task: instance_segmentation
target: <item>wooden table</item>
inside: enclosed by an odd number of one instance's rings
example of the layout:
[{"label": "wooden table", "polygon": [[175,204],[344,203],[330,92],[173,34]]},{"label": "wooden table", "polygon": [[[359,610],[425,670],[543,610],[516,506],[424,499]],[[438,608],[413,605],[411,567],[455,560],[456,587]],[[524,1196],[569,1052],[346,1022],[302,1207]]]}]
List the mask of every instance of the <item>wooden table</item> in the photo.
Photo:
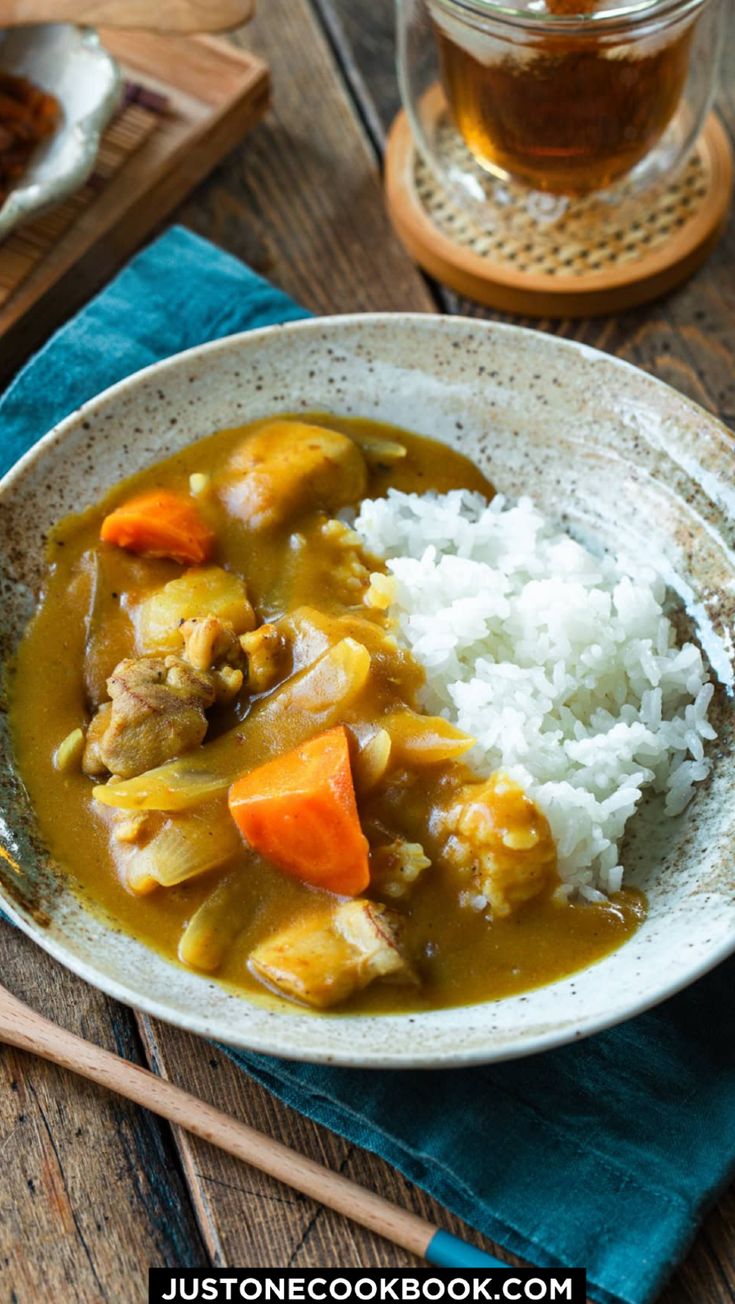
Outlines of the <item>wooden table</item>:
[{"label": "wooden table", "polygon": [[[147,1266],[240,1265],[338,1266],[409,1263],[408,1256],[128,1104],[20,1053],[0,1051],[0,1251],[2,1304],[33,1304],[42,1297],[70,1304],[107,1300],[119,1304],[146,1300]],[[261,0],[261,15],[240,39],[266,56],[273,68],[276,105],[266,121],[189,200],[178,219],[243,258],[316,312],[387,310],[449,311],[480,315],[477,308],[426,282],[399,248],[384,212],[379,171],[384,132],[398,104],[393,70],[393,0]],[[161,1073],[372,1188],[461,1232],[460,1224],[379,1161],[278,1104],[205,1042],[133,1013],[77,980],[8,927],[0,927],[0,967],[8,988],[77,1032]],[[688,287],[654,307],[591,323],[541,323],[544,327],[619,354],[666,380],[735,427],[735,220],[713,259]],[[690,1255],[663,1296],[662,1304],[724,1304],[735,1299],[735,1201],[730,1193],[709,1217]],[[731,132],[735,126],[735,25],[733,21],[720,110]]]}]

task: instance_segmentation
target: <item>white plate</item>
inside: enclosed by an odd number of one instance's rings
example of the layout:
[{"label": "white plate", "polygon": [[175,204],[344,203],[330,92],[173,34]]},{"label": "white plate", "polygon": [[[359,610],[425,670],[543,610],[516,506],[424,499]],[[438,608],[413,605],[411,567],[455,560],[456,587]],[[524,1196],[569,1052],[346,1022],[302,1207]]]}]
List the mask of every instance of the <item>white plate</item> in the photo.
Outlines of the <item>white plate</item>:
[{"label": "white plate", "polygon": [[55,133],[35,151],[24,174],[0,208],[0,239],[7,235],[14,227],[45,208],[64,199],[83,184],[92,170],[98,151],[101,134],[118,106],[122,87],[122,75],[117,64],[103,48],[96,33],[90,29],[66,24],[48,24],[0,30],[0,68],[3,72],[25,77],[60,101],[61,119]]},{"label": "white plate", "polygon": [[[703,636],[722,679],[732,678],[735,597],[733,448],[726,430],[703,410],[630,366],[573,342],[498,324],[428,316],[374,315],[317,320],[253,332],[180,355],[119,384],[73,415],[29,453],[0,486],[0,514],[5,652],[11,654],[42,577],[44,533],[62,514],[94,502],[111,483],[209,432],[276,412],[318,409],[377,418],[441,438],[475,458],[498,485],[511,494],[530,490],[550,511],[563,510],[577,525],[631,550],[664,553],[699,607]],[[733,718],[731,696],[720,686],[714,703],[720,737],[711,778],[682,818],[664,821],[655,803],[639,816],[625,858],[631,877],[649,893],[650,915],[632,941],[585,972],[523,995],[479,1005],[411,1016],[316,1015],[239,995],[163,959],[80,905],[67,877],[55,870],[33,836],[33,820],[4,734],[6,776],[0,778],[0,836],[12,861],[0,869],[0,899],[21,927],[78,974],[123,1001],[196,1032],[275,1055],[344,1064],[405,1067],[469,1064],[523,1055],[568,1042],[629,1017],[685,986],[735,949]]]}]

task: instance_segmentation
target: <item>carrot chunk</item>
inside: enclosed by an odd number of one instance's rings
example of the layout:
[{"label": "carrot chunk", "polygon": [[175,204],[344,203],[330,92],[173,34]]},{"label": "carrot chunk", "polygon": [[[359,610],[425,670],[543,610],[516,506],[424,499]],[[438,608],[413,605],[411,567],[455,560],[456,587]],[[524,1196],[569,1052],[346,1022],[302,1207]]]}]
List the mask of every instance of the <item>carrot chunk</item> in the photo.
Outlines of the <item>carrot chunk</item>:
[{"label": "carrot chunk", "polygon": [[211,558],[216,538],[202,518],[195,504],[187,497],[165,490],[158,490],[132,498],[110,513],[103,521],[100,534],[102,540],[147,557],[167,557],[183,564],[201,564]]},{"label": "carrot chunk", "polygon": [[340,725],[241,777],[229,788],[229,810],[248,844],[283,871],[304,882],[341,895],[356,896],[369,884],[368,844],[360,825],[353,784],[346,729]]}]

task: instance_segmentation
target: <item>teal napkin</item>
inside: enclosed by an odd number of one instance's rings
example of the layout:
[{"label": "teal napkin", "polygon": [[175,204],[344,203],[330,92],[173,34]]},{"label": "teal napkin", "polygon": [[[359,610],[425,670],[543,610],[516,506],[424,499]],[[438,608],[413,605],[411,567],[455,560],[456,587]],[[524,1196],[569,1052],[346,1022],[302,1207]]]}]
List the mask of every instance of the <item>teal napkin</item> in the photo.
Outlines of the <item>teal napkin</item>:
[{"label": "teal napkin", "polygon": [[[673,1267],[683,1256],[705,1211],[735,1170],[735,963],[728,963],[664,1006],[621,1027],[565,1049],[510,1064],[465,1070],[387,1073],[309,1066],[223,1048],[239,1066],[287,1103],[359,1145],[381,1155],[476,1228],[536,1264],[587,1267],[592,1296],[605,1303],[643,1304],[656,1298]],[[109,287],[63,328],[25,368],[0,401],[0,459],[6,468],[56,421],[113,382],[158,359],[195,344],[241,330],[306,316],[302,309],[235,260],[185,230],[174,228],[138,256]]]}]

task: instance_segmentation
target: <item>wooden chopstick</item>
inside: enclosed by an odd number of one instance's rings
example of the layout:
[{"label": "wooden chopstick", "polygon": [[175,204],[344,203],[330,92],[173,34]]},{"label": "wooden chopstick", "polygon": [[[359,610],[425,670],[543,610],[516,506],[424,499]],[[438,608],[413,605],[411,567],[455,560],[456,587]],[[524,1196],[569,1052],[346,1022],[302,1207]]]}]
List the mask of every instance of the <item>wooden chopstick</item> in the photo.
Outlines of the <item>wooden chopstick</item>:
[{"label": "wooden chopstick", "polygon": [[0,1039],[23,1050],[30,1051],[135,1102],[236,1157],[433,1264],[450,1268],[483,1267],[504,1268],[508,1265],[345,1178],[253,1128],[238,1121],[155,1074],[81,1038],[46,1019],[0,987]]}]

